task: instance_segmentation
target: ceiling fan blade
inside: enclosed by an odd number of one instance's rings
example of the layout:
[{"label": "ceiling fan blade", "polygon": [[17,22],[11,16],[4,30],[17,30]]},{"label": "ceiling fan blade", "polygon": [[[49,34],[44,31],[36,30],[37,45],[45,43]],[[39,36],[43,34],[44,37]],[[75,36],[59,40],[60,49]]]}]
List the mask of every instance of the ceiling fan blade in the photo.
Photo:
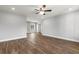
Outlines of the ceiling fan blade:
[{"label": "ceiling fan blade", "polygon": [[38,12],[34,14],[39,14],[39,12]]},{"label": "ceiling fan blade", "polygon": [[53,10],[43,10],[46,12],[51,12]]},{"label": "ceiling fan blade", "polygon": [[34,10],[38,11],[40,10],[36,9]]}]

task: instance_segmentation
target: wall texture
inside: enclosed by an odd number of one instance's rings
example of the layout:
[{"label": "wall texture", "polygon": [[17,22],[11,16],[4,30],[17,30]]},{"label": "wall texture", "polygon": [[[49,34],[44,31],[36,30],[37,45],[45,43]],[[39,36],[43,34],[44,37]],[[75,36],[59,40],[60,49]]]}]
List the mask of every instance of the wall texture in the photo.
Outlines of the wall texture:
[{"label": "wall texture", "polygon": [[4,41],[13,39],[25,37],[26,35],[27,30],[26,25],[26,17],[19,15],[8,13],[0,12],[0,41]]},{"label": "wall texture", "polygon": [[53,37],[54,36],[62,38],[67,38],[67,40],[69,40],[79,42],[79,11],[75,11],[77,12],[74,12],[66,14],[53,17],[47,19],[43,21],[42,25],[42,29],[41,30],[43,34],[43,35],[52,36]]}]

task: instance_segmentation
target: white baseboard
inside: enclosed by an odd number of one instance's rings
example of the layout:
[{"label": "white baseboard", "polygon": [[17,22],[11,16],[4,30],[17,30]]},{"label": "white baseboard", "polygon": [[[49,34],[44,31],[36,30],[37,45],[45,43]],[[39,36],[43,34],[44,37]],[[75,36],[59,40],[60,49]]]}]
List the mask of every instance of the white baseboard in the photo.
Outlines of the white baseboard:
[{"label": "white baseboard", "polygon": [[69,38],[58,36],[56,36],[48,34],[45,34],[41,33],[45,36],[47,36],[57,38],[70,41],[77,42],[79,42],[79,40]]},{"label": "white baseboard", "polygon": [[26,38],[28,36],[21,36],[19,37],[12,38],[6,39],[1,39],[0,42],[11,41],[11,40],[15,40],[23,38]]}]

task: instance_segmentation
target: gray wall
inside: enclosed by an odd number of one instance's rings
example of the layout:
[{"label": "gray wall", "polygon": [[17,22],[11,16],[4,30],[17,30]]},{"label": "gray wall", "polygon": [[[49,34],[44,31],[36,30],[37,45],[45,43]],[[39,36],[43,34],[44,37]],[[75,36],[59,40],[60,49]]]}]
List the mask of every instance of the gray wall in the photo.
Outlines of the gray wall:
[{"label": "gray wall", "polygon": [[52,37],[55,36],[64,38],[68,38],[68,40],[75,41],[79,42],[79,11],[75,11],[77,12],[74,12],[66,14],[53,17],[47,19],[43,21],[42,26],[42,31],[43,35],[52,36]]},{"label": "gray wall", "polygon": [[8,39],[12,39],[24,37],[26,36],[27,29],[26,26],[26,17],[19,15],[9,13],[1,12],[0,13],[0,42],[1,40],[4,41]]}]

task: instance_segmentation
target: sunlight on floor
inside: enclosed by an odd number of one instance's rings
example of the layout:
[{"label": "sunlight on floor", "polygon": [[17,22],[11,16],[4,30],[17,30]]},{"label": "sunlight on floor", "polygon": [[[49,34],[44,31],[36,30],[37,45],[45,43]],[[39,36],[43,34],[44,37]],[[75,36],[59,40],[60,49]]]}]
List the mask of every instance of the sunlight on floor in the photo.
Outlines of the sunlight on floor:
[{"label": "sunlight on floor", "polygon": [[36,34],[34,33],[30,33],[32,34],[28,35],[28,41],[29,41],[33,43],[35,43],[36,39]]}]

